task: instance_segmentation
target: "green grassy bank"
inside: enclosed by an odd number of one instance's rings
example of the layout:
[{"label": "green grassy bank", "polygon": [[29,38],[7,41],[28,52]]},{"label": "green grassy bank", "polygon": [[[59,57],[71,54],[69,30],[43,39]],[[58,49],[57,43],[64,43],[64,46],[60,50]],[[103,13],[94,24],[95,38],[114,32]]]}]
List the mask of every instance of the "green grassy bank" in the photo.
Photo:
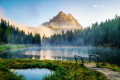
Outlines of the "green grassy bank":
[{"label": "green grassy bank", "polygon": [[60,80],[107,80],[107,78],[102,74],[98,72],[91,70],[90,70],[87,68],[79,64],[77,64],[73,61],[66,61],[52,60],[54,61],[46,60],[36,60],[26,59],[28,60],[22,59],[1,59],[0,62],[0,80],[23,80],[22,76],[18,76],[14,74],[11,72],[10,71],[11,68],[16,69],[20,69],[35,68],[47,68],[51,70],[52,70],[56,71],[51,75],[44,77],[44,80],[57,80],[55,79]]},{"label": "green grassy bank", "polygon": [[10,49],[23,48],[30,46],[28,45],[0,45],[0,52],[3,51]]},{"label": "green grassy bank", "polygon": [[115,71],[119,71],[120,73],[120,67],[116,65],[107,63],[103,62],[105,63],[99,63],[99,67],[103,68],[107,68],[112,70]]}]

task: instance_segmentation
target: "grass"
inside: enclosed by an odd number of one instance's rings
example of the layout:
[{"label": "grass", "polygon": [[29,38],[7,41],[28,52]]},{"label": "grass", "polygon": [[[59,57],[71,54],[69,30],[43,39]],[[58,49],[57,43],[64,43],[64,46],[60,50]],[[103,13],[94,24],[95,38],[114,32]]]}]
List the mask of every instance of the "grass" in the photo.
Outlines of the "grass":
[{"label": "grass", "polygon": [[119,71],[120,73],[120,67],[116,65],[107,63],[103,62],[105,63],[99,63],[99,67],[106,68],[110,69],[114,71]]},{"label": "grass", "polygon": [[48,60],[38,60],[26,59],[28,60],[24,59],[0,59],[0,80],[5,80],[9,79],[10,80],[21,80],[23,79],[22,76],[17,76],[8,70],[12,69],[10,68],[16,69],[20,69],[35,68],[47,68],[51,70],[52,70],[56,71],[52,74],[48,76],[46,76],[45,75],[44,80],[57,80],[55,79],[60,80],[107,80],[107,78],[102,74],[98,72],[91,70],[90,70],[87,68],[79,64],[76,64],[75,61],[66,61],[52,60],[54,61]]},{"label": "grass", "polygon": [[0,80],[22,80],[22,77],[18,77],[18,76],[9,71],[9,67],[0,63]]},{"label": "grass", "polygon": [[10,49],[23,48],[28,47],[28,45],[1,45],[0,48],[0,52],[3,51]]}]

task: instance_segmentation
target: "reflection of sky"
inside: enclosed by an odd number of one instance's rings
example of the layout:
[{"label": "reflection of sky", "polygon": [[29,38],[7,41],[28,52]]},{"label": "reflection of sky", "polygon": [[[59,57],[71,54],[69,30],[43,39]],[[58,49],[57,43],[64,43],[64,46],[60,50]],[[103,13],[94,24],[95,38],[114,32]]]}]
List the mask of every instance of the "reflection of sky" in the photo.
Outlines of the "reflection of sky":
[{"label": "reflection of sky", "polygon": [[28,55],[32,55],[33,56],[32,59],[35,59],[35,56],[39,56],[40,57],[40,61],[41,60],[45,59],[52,60],[58,59],[59,56],[59,59],[62,59],[62,57],[74,57],[74,55],[79,55],[83,57],[88,57],[88,53],[87,49],[76,49],[78,50],[74,49],[66,49],[68,48],[64,49],[60,49],[56,48],[58,49],[43,49],[39,51],[34,51],[36,50],[30,51],[25,51],[25,53],[23,54]]},{"label": "reflection of sky", "polygon": [[17,69],[11,70],[11,71],[15,73],[17,73],[17,75],[22,75],[28,80],[41,80],[45,77],[43,76],[49,75],[53,73],[54,72],[48,69],[42,68],[43,69],[36,68],[32,68],[34,69],[19,69],[15,70]]},{"label": "reflection of sky", "polygon": [[119,49],[111,48],[113,49],[109,48],[101,48],[85,47],[58,47],[60,48],[55,47],[51,48],[53,47],[47,48],[40,48],[42,49],[36,47],[36,48],[19,49],[4,51],[6,52],[0,52],[0,58],[9,59],[19,58],[22,59],[35,59],[42,60],[46,59],[53,60],[74,60],[74,55],[76,55],[84,57],[85,60],[88,60],[88,55],[91,54],[96,54],[100,56],[100,61],[101,61],[105,62],[103,61],[119,64],[120,66],[120,51]]},{"label": "reflection of sky", "polygon": [[60,47],[56,48],[52,47],[54,48],[45,48],[39,49],[41,48],[37,49],[39,48],[31,48],[25,49],[11,50],[3,54],[1,57],[8,59],[14,58],[29,59],[37,59],[42,60],[46,59],[51,60],[68,60],[69,57],[70,61],[72,59],[73,60],[74,55],[78,55],[84,57],[88,57],[88,48],[73,47]]}]

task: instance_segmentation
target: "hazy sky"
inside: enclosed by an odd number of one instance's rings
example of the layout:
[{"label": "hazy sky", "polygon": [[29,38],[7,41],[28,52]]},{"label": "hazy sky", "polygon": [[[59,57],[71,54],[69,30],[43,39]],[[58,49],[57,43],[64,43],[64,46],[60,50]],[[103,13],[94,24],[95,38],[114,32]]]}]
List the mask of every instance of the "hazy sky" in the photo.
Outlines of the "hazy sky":
[{"label": "hazy sky", "polygon": [[70,13],[77,19],[80,24],[84,27],[91,25],[92,23],[104,21],[107,19],[112,18],[117,14],[120,15],[120,0],[0,0],[0,16],[1,14],[11,19],[22,24],[27,24],[25,25],[37,27],[38,26],[44,22],[49,21],[49,19],[53,18],[54,16],[58,14],[58,12],[62,11],[66,13]]}]

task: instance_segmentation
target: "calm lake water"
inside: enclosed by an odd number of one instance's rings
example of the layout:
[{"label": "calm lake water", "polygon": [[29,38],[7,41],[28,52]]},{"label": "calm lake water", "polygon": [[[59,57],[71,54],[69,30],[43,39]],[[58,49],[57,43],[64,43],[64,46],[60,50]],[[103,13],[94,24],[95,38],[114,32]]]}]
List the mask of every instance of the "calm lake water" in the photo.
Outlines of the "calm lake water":
[{"label": "calm lake water", "polygon": [[78,55],[84,57],[85,60],[88,60],[89,58],[89,54],[96,54],[100,56],[100,61],[103,62],[107,62],[116,64],[120,65],[120,49],[103,48],[87,47],[80,47],[74,46],[58,47],[53,47],[49,46],[51,47],[34,47],[28,48],[18,49],[3,51],[5,52],[0,52],[0,58],[9,59],[19,58],[22,59],[35,59],[42,60],[46,59],[51,60],[74,60],[74,55]]},{"label": "calm lake water", "polygon": [[25,77],[22,77],[26,80],[43,80],[44,77],[48,75],[53,74],[53,71],[48,69],[42,68],[41,69],[37,68],[32,68],[34,69],[11,69],[11,71],[18,75],[21,75]]}]

